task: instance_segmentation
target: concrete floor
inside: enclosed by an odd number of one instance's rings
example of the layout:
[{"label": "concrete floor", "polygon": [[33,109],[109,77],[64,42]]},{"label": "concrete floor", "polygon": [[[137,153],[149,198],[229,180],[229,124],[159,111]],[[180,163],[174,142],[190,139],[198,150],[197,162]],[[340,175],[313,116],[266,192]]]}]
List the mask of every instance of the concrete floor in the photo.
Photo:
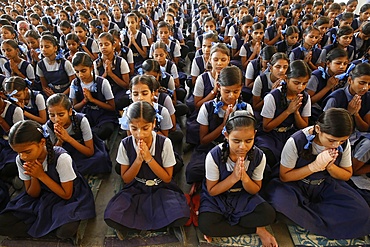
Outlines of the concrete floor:
[{"label": "concrete floor", "polygon": [[[96,201],[96,209],[97,217],[89,221],[83,238],[80,246],[104,246],[104,239],[107,232],[108,228],[104,221],[104,211],[108,202],[114,194],[115,184],[120,182],[120,177],[114,170],[110,175],[105,177],[101,185]],[[292,247],[294,246],[287,229],[287,227],[283,224],[278,223],[271,226],[275,236],[280,246],[288,247]],[[198,240],[195,228],[193,226],[189,227],[185,227],[187,241],[185,246],[193,247],[198,246]],[[177,174],[175,178],[184,193],[188,193],[190,189],[190,185],[187,184],[185,178],[185,166],[181,173]],[[116,140],[112,146],[111,151],[111,159],[115,161],[118,145],[122,137],[118,135]],[[186,167],[191,155],[191,151],[182,156]]]}]

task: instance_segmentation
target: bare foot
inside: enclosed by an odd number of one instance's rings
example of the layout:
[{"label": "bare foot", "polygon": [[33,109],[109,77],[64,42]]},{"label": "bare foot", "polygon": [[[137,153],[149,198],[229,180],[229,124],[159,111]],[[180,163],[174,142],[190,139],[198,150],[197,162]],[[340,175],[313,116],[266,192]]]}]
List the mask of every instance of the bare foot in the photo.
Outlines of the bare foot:
[{"label": "bare foot", "polygon": [[204,239],[208,242],[206,243],[211,243],[212,241],[212,237],[205,235],[204,234]]},{"label": "bare foot", "polygon": [[259,236],[262,242],[263,247],[278,247],[278,245],[275,238],[264,228],[266,227],[257,227],[256,232]]}]

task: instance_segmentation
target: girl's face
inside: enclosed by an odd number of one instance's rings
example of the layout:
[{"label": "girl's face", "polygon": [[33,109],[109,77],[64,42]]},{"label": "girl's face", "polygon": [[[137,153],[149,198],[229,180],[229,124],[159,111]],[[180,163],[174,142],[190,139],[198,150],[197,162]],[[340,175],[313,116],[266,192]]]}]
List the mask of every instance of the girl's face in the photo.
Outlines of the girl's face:
[{"label": "girl's face", "polygon": [[266,15],[266,19],[268,23],[272,22],[274,18],[275,14],[275,11],[270,11],[272,12],[268,12]]},{"label": "girl's face", "polygon": [[124,1],[122,4],[122,7],[124,11],[128,11],[130,6],[126,3]]},{"label": "girl's face", "polygon": [[307,20],[303,22],[302,23],[302,30],[304,30],[309,27],[313,25],[313,20]]},{"label": "girl's face", "polygon": [[114,44],[111,43],[111,41],[104,37],[98,40],[98,44],[100,52],[104,55],[109,55],[113,53],[114,49]]},{"label": "girl's face", "polygon": [[367,93],[370,89],[370,77],[369,75],[366,75],[358,77],[354,79],[353,79],[350,77],[349,76],[348,82],[350,86],[350,92],[352,95],[356,95],[362,96]]},{"label": "girl's face", "polygon": [[320,26],[318,26],[318,28],[320,31],[321,35],[323,35],[329,30],[330,26],[330,24],[328,23],[326,24],[324,24]]},{"label": "girl's face", "polygon": [[152,132],[155,126],[155,121],[153,122],[148,122],[145,120],[141,118],[137,119],[131,119],[130,123],[129,124],[129,129],[136,142],[139,140],[143,140],[147,145],[151,143],[147,143],[151,140],[152,136]]},{"label": "girl's face", "polygon": [[344,47],[348,47],[350,44],[353,38],[353,33],[352,33],[348,35],[342,35],[344,36],[337,37],[337,40],[340,45]]},{"label": "girl's face", "polygon": [[312,11],[313,5],[306,5],[305,8],[305,13],[311,13]]},{"label": "girl's face", "polygon": [[74,31],[76,35],[77,35],[80,40],[81,41],[85,41],[85,40],[87,36],[87,31],[85,31],[82,27],[76,26],[78,27],[74,27]]},{"label": "girl's face", "polygon": [[311,77],[307,76],[305,77],[300,77],[287,79],[287,87],[290,92],[295,95],[299,94],[303,91],[304,91],[310,78]]},{"label": "girl's face", "polygon": [[216,27],[213,21],[209,21],[205,23],[204,26],[204,31],[207,32],[212,30],[212,31],[216,30]]},{"label": "girl's face", "polygon": [[129,30],[135,30],[137,25],[137,22],[135,17],[128,17],[126,22],[126,26],[127,26]]},{"label": "girl's face", "polygon": [[23,37],[25,34],[28,30],[28,28],[26,27],[20,27],[19,26],[18,31]]},{"label": "girl's face", "polygon": [[154,98],[153,92],[151,92],[151,91],[147,85],[142,83],[138,83],[138,84],[133,85],[131,90],[131,94],[133,102],[141,101],[145,101],[151,104],[153,102]]},{"label": "girl's face", "polygon": [[60,27],[60,31],[65,35],[66,35],[71,32],[71,28],[63,27],[64,26]]},{"label": "girl's face", "polygon": [[165,15],[165,17],[164,21],[170,25],[173,26],[174,24],[174,19],[171,17],[173,16]]},{"label": "girl's face", "polygon": [[264,30],[262,29],[255,29],[257,30],[253,30],[251,35],[254,41],[257,42],[261,42],[263,40],[264,36]]},{"label": "girl's face", "polygon": [[279,26],[284,26],[286,22],[286,18],[283,16],[279,16],[281,17],[277,17],[276,20],[276,26],[281,27]]},{"label": "girl's face", "polygon": [[319,40],[321,36],[321,33],[320,32],[316,30],[313,30],[307,34],[304,35],[304,42],[310,46],[312,47],[312,46],[316,45]]},{"label": "girl's face", "polygon": [[339,57],[330,62],[329,61],[327,62],[328,70],[332,72],[335,76],[336,75],[344,73],[347,67],[348,63],[348,58],[346,57]]},{"label": "girl's face", "polygon": [[365,21],[369,19],[370,15],[370,9],[369,9],[364,12],[360,13],[360,19],[361,21]]},{"label": "girl's face", "polygon": [[164,65],[166,61],[167,52],[165,51],[161,48],[158,48],[154,50],[153,54],[153,58],[162,66],[164,66]]},{"label": "girl's face", "polygon": [[276,78],[281,79],[285,79],[287,70],[288,70],[289,64],[287,60],[283,59],[279,59],[275,64],[271,66],[271,72]]},{"label": "girl's face", "polygon": [[209,14],[208,10],[206,9],[204,9],[199,12],[200,20],[202,20],[205,15]]},{"label": "girl's face", "polygon": [[83,16],[80,15],[79,18],[80,21],[86,24],[90,21],[89,20]]},{"label": "girl's face", "polygon": [[212,39],[203,39],[202,49],[204,56],[209,57],[212,46]]},{"label": "girl's face", "polygon": [[329,12],[328,13],[328,17],[331,19],[337,18],[335,17],[338,16],[339,12],[337,10],[333,10]]},{"label": "girl's face", "polygon": [[146,74],[144,75],[149,75],[155,77],[157,81],[160,81],[160,73],[153,71],[148,71],[144,73]]},{"label": "girl's face", "polygon": [[91,25],[90,26],[89,30],[91,34],[95,34],[96,31],[97,33],[97,28]]},{"label": "girl's face", "polygon": [[51,42],[52,41],[45,40],[41,40],[40,45],[40,50],[42,55],[46,57],[50,57],[54,55],[55,57],[58,47]]},{"label": "girl's face", "polygon": [[241,93],[242,86],[237,84],[229,86],[220,86],[220,84],[217,84],[219,88],[221,96],[221,99],[224,103],[224,105],[235,105]]},{"label": "girl's face", "polygon": [[347,19],[345,20],[341,20],[339,23],[339,27],[347,26],[351,26],[351,25],[353,21],[353,19]]},{"label": "girl's face", "polygon": [[59,18],[62,22],[64,20],[68,21],[68,17],[67,16],[64,12],[60,12],[59,14]]},{"label": "girl's face", "polygon": [[76,41],[72,40],[67,40],[66,43],[67,43],[67,47],[70,51],[75,52],[79,51],[78,50],[79,45]]},{"label": "girl's face", "polygon": [[69,127],[71,123],[72,109],[67,110],[60,104],[56,104],[58,105],[49,106],[47,107],[50,120],[55,124],[57,123],[64,128],[68,128]]},{"label": "girl's face", "polygon": [[1,47],[3,55],[8,59],[10,60],[16,58],[18,55],[18,49],[14,49],[13,47],[8,44],[3,43]]},{"label": "girl's face", "polygon": [[18,144],[15,144],[11,146],[13,150],[19,154],[20,159],[26,162],[33,162],[40,158],[41,155],[42,157],[45,152],[46,152],[45,139],[41,139],[40,143],[34,142],[30,142]]},{"label": "girl's face", "polygon": [[248,22],[246,23],[241,25],[241,29],[244,34],[249,34],[251,32],[253,24],[253,22]]},{"label": "girl's face", "polygon": [[116,17],[120,17],[121,15],[121,11],[119,7],[117,6],[116,5],[113,9],[113,15]]},{"label": "girl's face", "polygon": [[240,8],[238,15],[239,20],[240,20],[245,16],[249,14],[248,9],[246,8]]},{"label": "girl's face", "polygon": [[99,19],[102,24],[102,25],[107,26],[109,26],[109,20],[107,16],[105,15],[99,15]]},{"label": "girl's face", "polygon": [[169,38],[170,33],[168,28],[166,27],[162,27],[158,28],[158,35],[161,41],[163,41],[167,42]]},{"label": "girl's face", "polygon": [[299,37],[298,33],[294,33],[286,37],[287,44],[290,46],[291,46],[295,45],[298,41]]},{"label": "girl's face", "polygon": [[349,137],[349,136],[340,137],[336,137],[326,133],[320,131],[320,127],[317,125],[315,125],[316,132],[318,133],[316,138],[315,139],[319,145],[326,147],[326,149],[335,149],[339,147],[339,145],[343,144]]},{"label": "girl's face", "polygon": [[265,15],[265,8],[261,6],[257,8],[257,10],[256,14],[258,17],[263,19]]},{"label": "girl's face", "polygon": [[78,66],[74,66],[74,69],[77,77],[80,78],[81,81],[87,84],[93,81],[93,67],[90,67],[82,65],[76,65]]},{"label": "girl's face", "polygon": [[238,127],[230,132],[230,133],[225,132],[225,137],[227,138],[229,145],[230,154],[229,155],[230,159],[234,161],[235,162],[240,157],[241,157],[245,158],[247,154],[252,148],[254,144],[254,140],[256,132],[256,130],[252,127]]},{"label": "girl's face", "polygon": [[347,12],[351,12],[352,14],[356,9],[358,4],[359,3],[355,1],[353,2],[348,5],[347,4],[346,10]]},{"label": "girl's face", "polygon": [[[12,96],[20,101],[23,101],[29,98],[30,97],[26,97],[29,95],[28,88],[25,88],[25,89],[18,91],[14,95]],[[9,94],[13,92],[7,92]]]},{"label": "girl's face", "polygon": [[4,28],[2,28],[2,32],[1,36],[3,40],[8,39],[13,39],[15,38],[15,34],[12,33],[8,30]]},{"label": "girl's face", "polygon": [[323,8],[324,7],[320,5],[315,7],[314,6],[313,13],[318,14],[320,14]]},{"label": "girl's face", "polygon": [[226,54],[225,53],[220,51],[217,51],[212,54],[211,55],[211,64],[214,71],[219,74],[223,68],[224,68],[228,65],[230,61],[230,57]]}]

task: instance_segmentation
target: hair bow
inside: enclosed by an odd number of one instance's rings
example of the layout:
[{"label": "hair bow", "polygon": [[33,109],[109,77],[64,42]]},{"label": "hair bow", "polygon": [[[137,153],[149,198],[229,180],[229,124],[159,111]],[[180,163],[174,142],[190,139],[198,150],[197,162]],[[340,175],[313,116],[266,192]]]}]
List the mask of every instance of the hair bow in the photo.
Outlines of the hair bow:
[{"label": "hair bow", "polygon": [[284,80],[283,79],[280,83],[281,86],[286,85],[287,85],[286,81]]},{"label": "hair bow", "polygon": [[142,68],[138,68],[138,73],[139,75],[143,75],[144,74],[144,70]]},{"label": "hair bow", "polygon": [[213,101],[213,105],[215,109],[214,108],[214,113],[217,114],[218,114],[220,107],[221,109],[224,104],[222,101],[217,101],[219,102]]},{"label": "hair bow", "polygon": [[157,108],[156,111],[156,118],[158,123],[162,122],[160,121],[163,120],[163,116],[159,114],[159,110]]},{"label": "hair bow", "polygon": [[303,46],[299,46],[301,51],[304,52],[309,52],[309,50],[308,50],[302,45]]},{"label": "hair bow", "polygon": [[311,145],[313,140],[315,137],[315,135],[308,135],[307,137],[306,135],[307,143],[304,147],[305,150],[308,150],[310,145]]},{"label": "hair bow", "polygon": [[38,131],[42,134],[44,138],[48,138],[49,137],[49,133],[48,133],[46,125],[44,125],[40,128],[37,128]]},{"label": "hair bow", "polygon": [[222,130],[222,133],[225,137],[225,133],[228,132],[226,130],[226,126],[224,126]]},{"label": "hair bow", "polygon": [[79,91],[79,87],[73,83],[72,82],[71,87],[75,92],[78,92]]},{"label": "hair bow", "polygon": [[97,83],[94,82],[90,87],[90,92],[97,92]]},{"label": "hair bow", "polygon": [[162,79],[165,79],[167,76],[165,72],[165,68],[163,67],[159,68],[161,69],[161,75]]},{"label": "hair bow", "polygon": [[286,28],[281,30],[281,32],[284,36],[286,34],[287,28],[286,26]]},{"label": "hair bow", "polygon": [[59,60],[63,59],[64,57],[62,49],[59,49],[59,50],[55,59],[58,61]]},{"label": "hair bow", "polygon": [[129,128],[129,118],[125,115],[122,116],[122,117],[118,119],[122,130],[128,130]]},{"label": "hair bow", "polygon": [[332,43],[335,44],[336,42],[336,35],[334,34],[332,34],[331,38],[332,36],[333,40]]},{"label": "hair bow", "polygon": [[101,29],[102,29],[102,26],[100,25],[98,25],[94,28]]},{"label": "hair bow", "polygon": [[19,90],[14,90],[9,94],[7,94],[7,98],[11,101],[16,102],[18,102],[18,99],[12,96],[14,95],[19,92],[17,91]]},{"label": "hair bow", "polygon": [[320,66],[319,65],[318,70],[322,72],[322,78],[325,79],[326,79],[326,72],[324,68]]},{"label": "hair bow", "polygon": [[239,103],[237,103],[236,108],[237,106],[237,110],[242,110],[246,108],[247,104],[248,103],[246,103],[243,101]]},{"label": "hair bow", "polygon": [[32,86],[32,81],[31,81],[26,78],[23,80],[26,82],[28,86]]},{"label": "hair bow", "polygon": [[361,63],[369,63],[369,60],[365,58],[363,58],[362,60],[361,58]]},{"label": "hair bow", "polygon": [[354,69],[356,65],[352,63],[348,68],[345,73],[340,74],[335,76],[335,78],[338,78],[339,80],[343,80],[349,77],[350,72]]},{"label": "hair bow", "polygon": [[343,148],[340,144],[337,148],[338,152],[344,153],[343,152]]},{"label": "hair bow", "polygon": [[23,45],[18,45],[19,50],[23,53],[24,53],[28,52],[26,51],[25,47],[21,46]]}]

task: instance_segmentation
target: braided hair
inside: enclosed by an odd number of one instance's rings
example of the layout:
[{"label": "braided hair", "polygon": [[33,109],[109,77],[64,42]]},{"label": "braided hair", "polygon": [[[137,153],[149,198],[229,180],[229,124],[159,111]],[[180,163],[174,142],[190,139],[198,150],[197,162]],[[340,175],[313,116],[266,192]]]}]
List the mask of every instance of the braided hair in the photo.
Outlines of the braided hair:
[{"label": "braided hair", "polygon": [[[253,127],[255,130],[257,127],[257,122],[255,118],[248,111],[244,110],[238,110],[231,113],[228,118],[225,125],[225,131],[229,134],[234,130],[238,128],[245,127]],[[227,139],[225,138],[223,143],[222,146],[221,153],[222,151],[222,160],[225,164],[226,163],[230,153],[229,145]],[[247,159],[251,162],[254,158],[254,146],[248,151],[247,155]]]},{"label": "braided hair", "polygon": [[16,123],[12,126],[9,132],[9,144],[12,146],[17,144],[36,143],[40,143],[42,139],[46,139],[47,157],[47,162],[50,166],[53,163],[55,156],[53,145],[49,137],[45,132],[45,131],[41,125],[35,121],[31,120],[24,120]]},{"label": "braided hair", "polygon": [[[31,92],[31,98],[33,101],[34,97],[35,97],[31,88],[31,85],[26,80],[18,76],[14,76],[10,77],[5,80],[3,85],[4,87],[5,92],[10,93],[14,91],[15,90],[19,91],[17,92],[24,91],[27,87]],[[10,99],[11,102],[14,103],[13,100]]]}]

